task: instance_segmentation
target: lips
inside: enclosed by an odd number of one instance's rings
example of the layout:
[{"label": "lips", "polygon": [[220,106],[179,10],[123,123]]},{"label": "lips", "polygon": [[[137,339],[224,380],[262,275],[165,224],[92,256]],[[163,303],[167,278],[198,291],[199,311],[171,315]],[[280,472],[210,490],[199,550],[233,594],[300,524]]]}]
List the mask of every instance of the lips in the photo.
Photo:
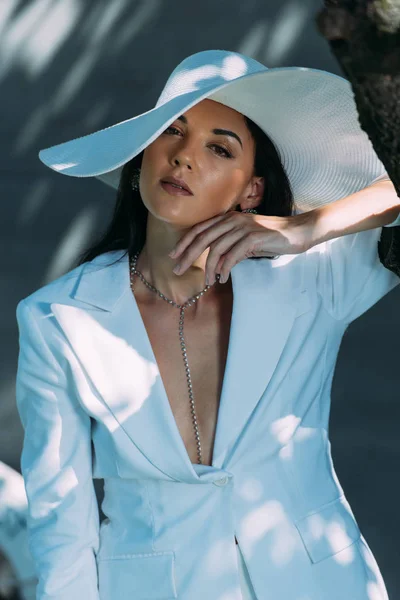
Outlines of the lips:
[{"label": "lips", "polygon": [[178,178],[172,177],[167,177],[160,181],[163,183],[168,183],[178,187],[178,189],[181,188],[189,193],[193,195],[193,193],[189,186],[188,186],[184,180]]},{"label": "lips", "polygon": [[192,194],[184,188],[171,183],[167,182],[160,181],[160,185],[169,195],[174,196],[191,196],[194,194]]}]

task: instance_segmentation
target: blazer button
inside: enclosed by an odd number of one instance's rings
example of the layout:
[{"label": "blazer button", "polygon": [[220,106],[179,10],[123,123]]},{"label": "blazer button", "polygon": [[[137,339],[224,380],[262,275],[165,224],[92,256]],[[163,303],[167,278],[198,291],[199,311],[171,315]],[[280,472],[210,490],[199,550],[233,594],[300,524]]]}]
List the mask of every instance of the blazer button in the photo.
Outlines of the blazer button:
[{"label": "blazer button", "polygon": [[229,479],[228,477],[225,477],[218,480],[215,480],[213,483],[218,486],[224,486],[228,483]]}]

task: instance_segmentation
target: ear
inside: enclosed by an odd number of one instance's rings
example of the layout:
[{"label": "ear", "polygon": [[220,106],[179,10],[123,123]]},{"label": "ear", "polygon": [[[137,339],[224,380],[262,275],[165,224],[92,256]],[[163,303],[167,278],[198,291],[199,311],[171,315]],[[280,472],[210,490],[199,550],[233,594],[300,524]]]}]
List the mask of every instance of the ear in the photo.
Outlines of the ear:
[{"label": "ear", "polygon": [[263,177],[259,177],[253,176],[246,189],[241,200],[240,205],[242,210],[251,208],[255,208],[259,205],[262,200],[264,194],[265,188],[265,181]]}]

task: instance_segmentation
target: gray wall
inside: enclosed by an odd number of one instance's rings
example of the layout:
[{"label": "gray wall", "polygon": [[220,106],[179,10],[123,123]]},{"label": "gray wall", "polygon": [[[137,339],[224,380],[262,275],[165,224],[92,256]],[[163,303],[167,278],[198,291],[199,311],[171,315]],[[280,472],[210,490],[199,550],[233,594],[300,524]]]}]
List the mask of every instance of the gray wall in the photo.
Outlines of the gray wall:
[{"label": "gray wall", "polygon": [[[113,192],[97,180],[63,177],[44,167],[37,157],[39,149],[94,131],[148,110],[154,105],[168,74],[186,55],[205,49],[227,49],[247,53],[268,66],[307,66],[342,74],[326,43],[317,33],[314,18],[322,3],[312,0],[265,1],[257,0],[204,0],[198,2],[155,0],[34,0],[21,2],[2,0],[0,5],[1,167],[2,216],[0,220],[1,346],[0,459],[18,470],[23,433],[15,407],[15,379],[18,351],[18,340],[15,309],[19,300],[69,270],[78,253],[109,220],[114,200]],[[330,431],[336,470],[362,530],[378,561],[392,599],[400,596],[400,576],[396,570],[399,559],[397,540],[400,530],[397,508],[399,494],[398,471],[400,446],[397,434],[400,412],[398,359],[393,340],[400,337],[399,321],[394,314],[400,298],[400,289],[396,289],[350,326],[343,339],[333,386],[333,401]]]}]

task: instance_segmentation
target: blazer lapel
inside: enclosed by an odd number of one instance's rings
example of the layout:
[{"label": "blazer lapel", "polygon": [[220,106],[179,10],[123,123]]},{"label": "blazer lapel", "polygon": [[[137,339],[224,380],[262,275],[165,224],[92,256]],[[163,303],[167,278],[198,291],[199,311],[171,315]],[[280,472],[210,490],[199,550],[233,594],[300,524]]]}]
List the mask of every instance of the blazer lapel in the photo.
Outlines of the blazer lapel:
[{"label": "blazer lapel", "polygon": [[297,269],[284,267],[296,256],[283,256],[277,260],[252,261],[248,260],[238,263],[231,271],[234,299],[227,361],[220,401],[212,464],[216,467],[226,467],[231,457],[232,448],[270,382],[293,325],[295,317],[309,309],[308,295],[301,294],[303,277],[303,260],[297,261]]},{"label": "blazer lapel", "polygon": [[103,254],[84,266],[72,296],[74,304],[52,303],[51,308],[93,385],[131,441],[159,470],[174,480],[193,482],[218,476],[218,471],[228,465],[229,450],[243,428],[269,383],[296,316],[300,277],[293,278],[293,269],[284,269],[284,261],[243,261],[232,268],[233,308],[227,360],[219,408],[212,467],[204,465],[204,473],[200,476],[193,467],[176,424],[143,321],[134,296],[130,288],[128,255],[112,265],[123,254],[122,250]]}]

